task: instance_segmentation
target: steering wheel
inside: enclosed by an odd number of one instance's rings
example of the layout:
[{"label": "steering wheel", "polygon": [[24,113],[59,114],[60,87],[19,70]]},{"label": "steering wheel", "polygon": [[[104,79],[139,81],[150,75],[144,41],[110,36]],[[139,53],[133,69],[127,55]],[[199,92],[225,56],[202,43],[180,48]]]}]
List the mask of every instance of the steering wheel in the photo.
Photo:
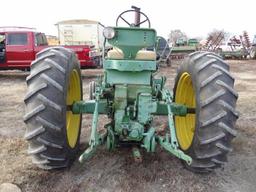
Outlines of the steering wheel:
[{"label": "steering wheel", "polygon": [[[152,27],[151,26],[151,25],[150,21],[148,17],[145,13],[135,10],[128,10],[126,11],[125,11],[120,14],[119,15],[116,20],[116,26],[120,26],[118,24],[120,20],[123,20],[128,26],[133,27],[137,27],[146,22],[148,23],[148,28]],[[122,16],[126,15],[128,15],[126,14],[130,12],[139,12],[137,13],[141,16],[142,14],[145,18],[145,20],[141,21],[137,24],[128,22],[125,18],[125,17]]]}]

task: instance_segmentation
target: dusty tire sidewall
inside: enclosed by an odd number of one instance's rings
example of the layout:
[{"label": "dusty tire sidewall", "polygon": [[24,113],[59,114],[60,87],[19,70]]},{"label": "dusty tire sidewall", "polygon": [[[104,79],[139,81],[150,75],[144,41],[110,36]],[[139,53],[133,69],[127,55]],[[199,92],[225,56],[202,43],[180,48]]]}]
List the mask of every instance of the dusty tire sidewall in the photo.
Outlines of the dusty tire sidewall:
[{"label": "dusty tire sidewall", "polygon": [[[189,154],[193,154],[194,152],[193,147],[195,144],[196,137],[200,127],[198,126],[200,125],[199,118],[199,113],[198,109],[200,109],[200,99],[198,94],[199,94],[198,81],[195,74],[196,73],[195,68],[195,67],[191,66],[195,63],[194,62],[190,62],[189,58],[185,58],[184,62],[180,67],[178,70],[177,75],[175,79],[174,94],[174,102],[175,100],[175,96],[177,88],[178,82],[181,76],[184,72],[186,72],[190,75],[192,82],[193,87],[195,91],[196,105],[196,112],[195,127],[195,131],[193,139],[191,145],[187,150],[182,150],[186,153]],[[175,125],[175,121],[174,119],[174,123]]]}]

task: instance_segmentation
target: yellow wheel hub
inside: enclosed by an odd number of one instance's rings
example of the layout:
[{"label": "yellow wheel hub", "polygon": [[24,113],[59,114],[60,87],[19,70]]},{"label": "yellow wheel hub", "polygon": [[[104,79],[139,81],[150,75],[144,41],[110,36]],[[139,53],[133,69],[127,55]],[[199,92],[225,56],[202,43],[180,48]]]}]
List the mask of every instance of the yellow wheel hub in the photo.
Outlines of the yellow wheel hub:
[{"label": "yellow wheel hub", "polygon": [[[191,146],[193,140],[195,129],[195,121],[196,115],[194,114],[187,114],[185,117],[175,116],[175,126],[177,138],[181,149],[186,150]],[[196,103],[195,94],[192,82],[191,76],[186,72],[185,72],[180,76],[176,90],[175,97],[175,101],[176,103],[185,105],[190,108],[194,108],[196,107]]]},{"label": "yellow wheel hub", "polygon": [[[74,115],[72,112],[73,111],[67,111],[66,114],[66,127],[67,137],[68,143],[71,148],[74,148],[77,142],[79,133],[80,123],[81,119],[81,115],[79,114]],[[73,70],[70,75],[69,80],[69,86],[67,92],[66,104],[68,105],[72,105],[74,101],[79,101],[83,98],[81,98],[82,92],[81,87],[80,78],[79,74],[77,70]]]}]

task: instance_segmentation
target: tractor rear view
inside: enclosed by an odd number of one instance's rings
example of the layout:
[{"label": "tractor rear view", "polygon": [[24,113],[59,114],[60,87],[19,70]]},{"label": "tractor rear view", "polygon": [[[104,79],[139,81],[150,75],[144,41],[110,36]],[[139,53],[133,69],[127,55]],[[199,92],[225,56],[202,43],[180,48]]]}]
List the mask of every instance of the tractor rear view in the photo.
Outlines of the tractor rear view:
[{"label": "tractor rear view", "polygon": [[[31,67],[31,74],[27,77],[28,91],[25,98],[26,110],[24,120],[27,125],[25,137],[29,142],[28,152],[32,157],[33,163],[44,169],[64,168],[70,165],[78,153],[82,114],[87,113],[92,114],[92,124],[89,143],[89,147],[78,157],[81,163],[94,155],[100,145],[105,144],[107,150],[111,151],[125,145],[131,147],[135,159],[141,160],[140,149],[151,153],[155,152],[158,145],[168,152],[181,160],[188,169],[197,172],[209,172],[223,165],[227,160],[227,154],[232,150],[231,141],[236,135],[234,127],[238,114],[235,108],[238,95],[234,89],[234,78],[230,74],[228,65],[217,55],[207,52],[196,52],[189,55],[178,70],[173,93],[165,85],[166,77],[156,77],[157,68],[156,57],[156,50],[148,51],[147,47],[156,47],[157,41],[156,31],[151,28],[149,19],[138,7],[125,11],[118,16],[115,27],[108,27],[104,29],[105,44],[113,45],[113,49],[108,51],[103,60],[104,75],[90,86],[90,100],[83,102],[82,80],[78,61],[74,53],[67,49],[59,47],[50,48],[40,52]],[[163,133],[159,133],[153,123],[154,117],[159,115],[168,117],[168,125]],[[101,114],[107,114],[111,122],[105,125],[105,132],[100,132],[98,128],[98,122]],[[135,13],[135,22],[129,22],[125,15]],[[129,26],[119,27],[121,21]],[[144,28],[139,26],[147,24]]]},{"label": "tractor rear view", "polygon": [[171,56],[172,59],[184,59],[187,55],[196,51],[199,49],[199,41],[196,39],[188,39],[188,40],[184,37],[177,39],[175,43],[172,48],[172,52],[170,56]]}]

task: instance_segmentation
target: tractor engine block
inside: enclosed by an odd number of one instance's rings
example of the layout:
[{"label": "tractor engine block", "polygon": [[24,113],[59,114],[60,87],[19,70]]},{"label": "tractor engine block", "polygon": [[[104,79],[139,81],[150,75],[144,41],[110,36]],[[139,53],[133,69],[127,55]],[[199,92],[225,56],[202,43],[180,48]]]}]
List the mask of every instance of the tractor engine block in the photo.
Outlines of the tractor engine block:
[{"label": "tractor engine block", "polygon": [[114,101],[113,105],[114,111],[115,131],[120,135],[120,139],[125,141],[126,140],[138,141],[142,140],[144,132],[145,127],[149,127],[151,123],[153,118],[152,113],[155,113],[157,108],[157,103],[153,99],[152,92],[152,88],[149,86],[115,85]]}]

